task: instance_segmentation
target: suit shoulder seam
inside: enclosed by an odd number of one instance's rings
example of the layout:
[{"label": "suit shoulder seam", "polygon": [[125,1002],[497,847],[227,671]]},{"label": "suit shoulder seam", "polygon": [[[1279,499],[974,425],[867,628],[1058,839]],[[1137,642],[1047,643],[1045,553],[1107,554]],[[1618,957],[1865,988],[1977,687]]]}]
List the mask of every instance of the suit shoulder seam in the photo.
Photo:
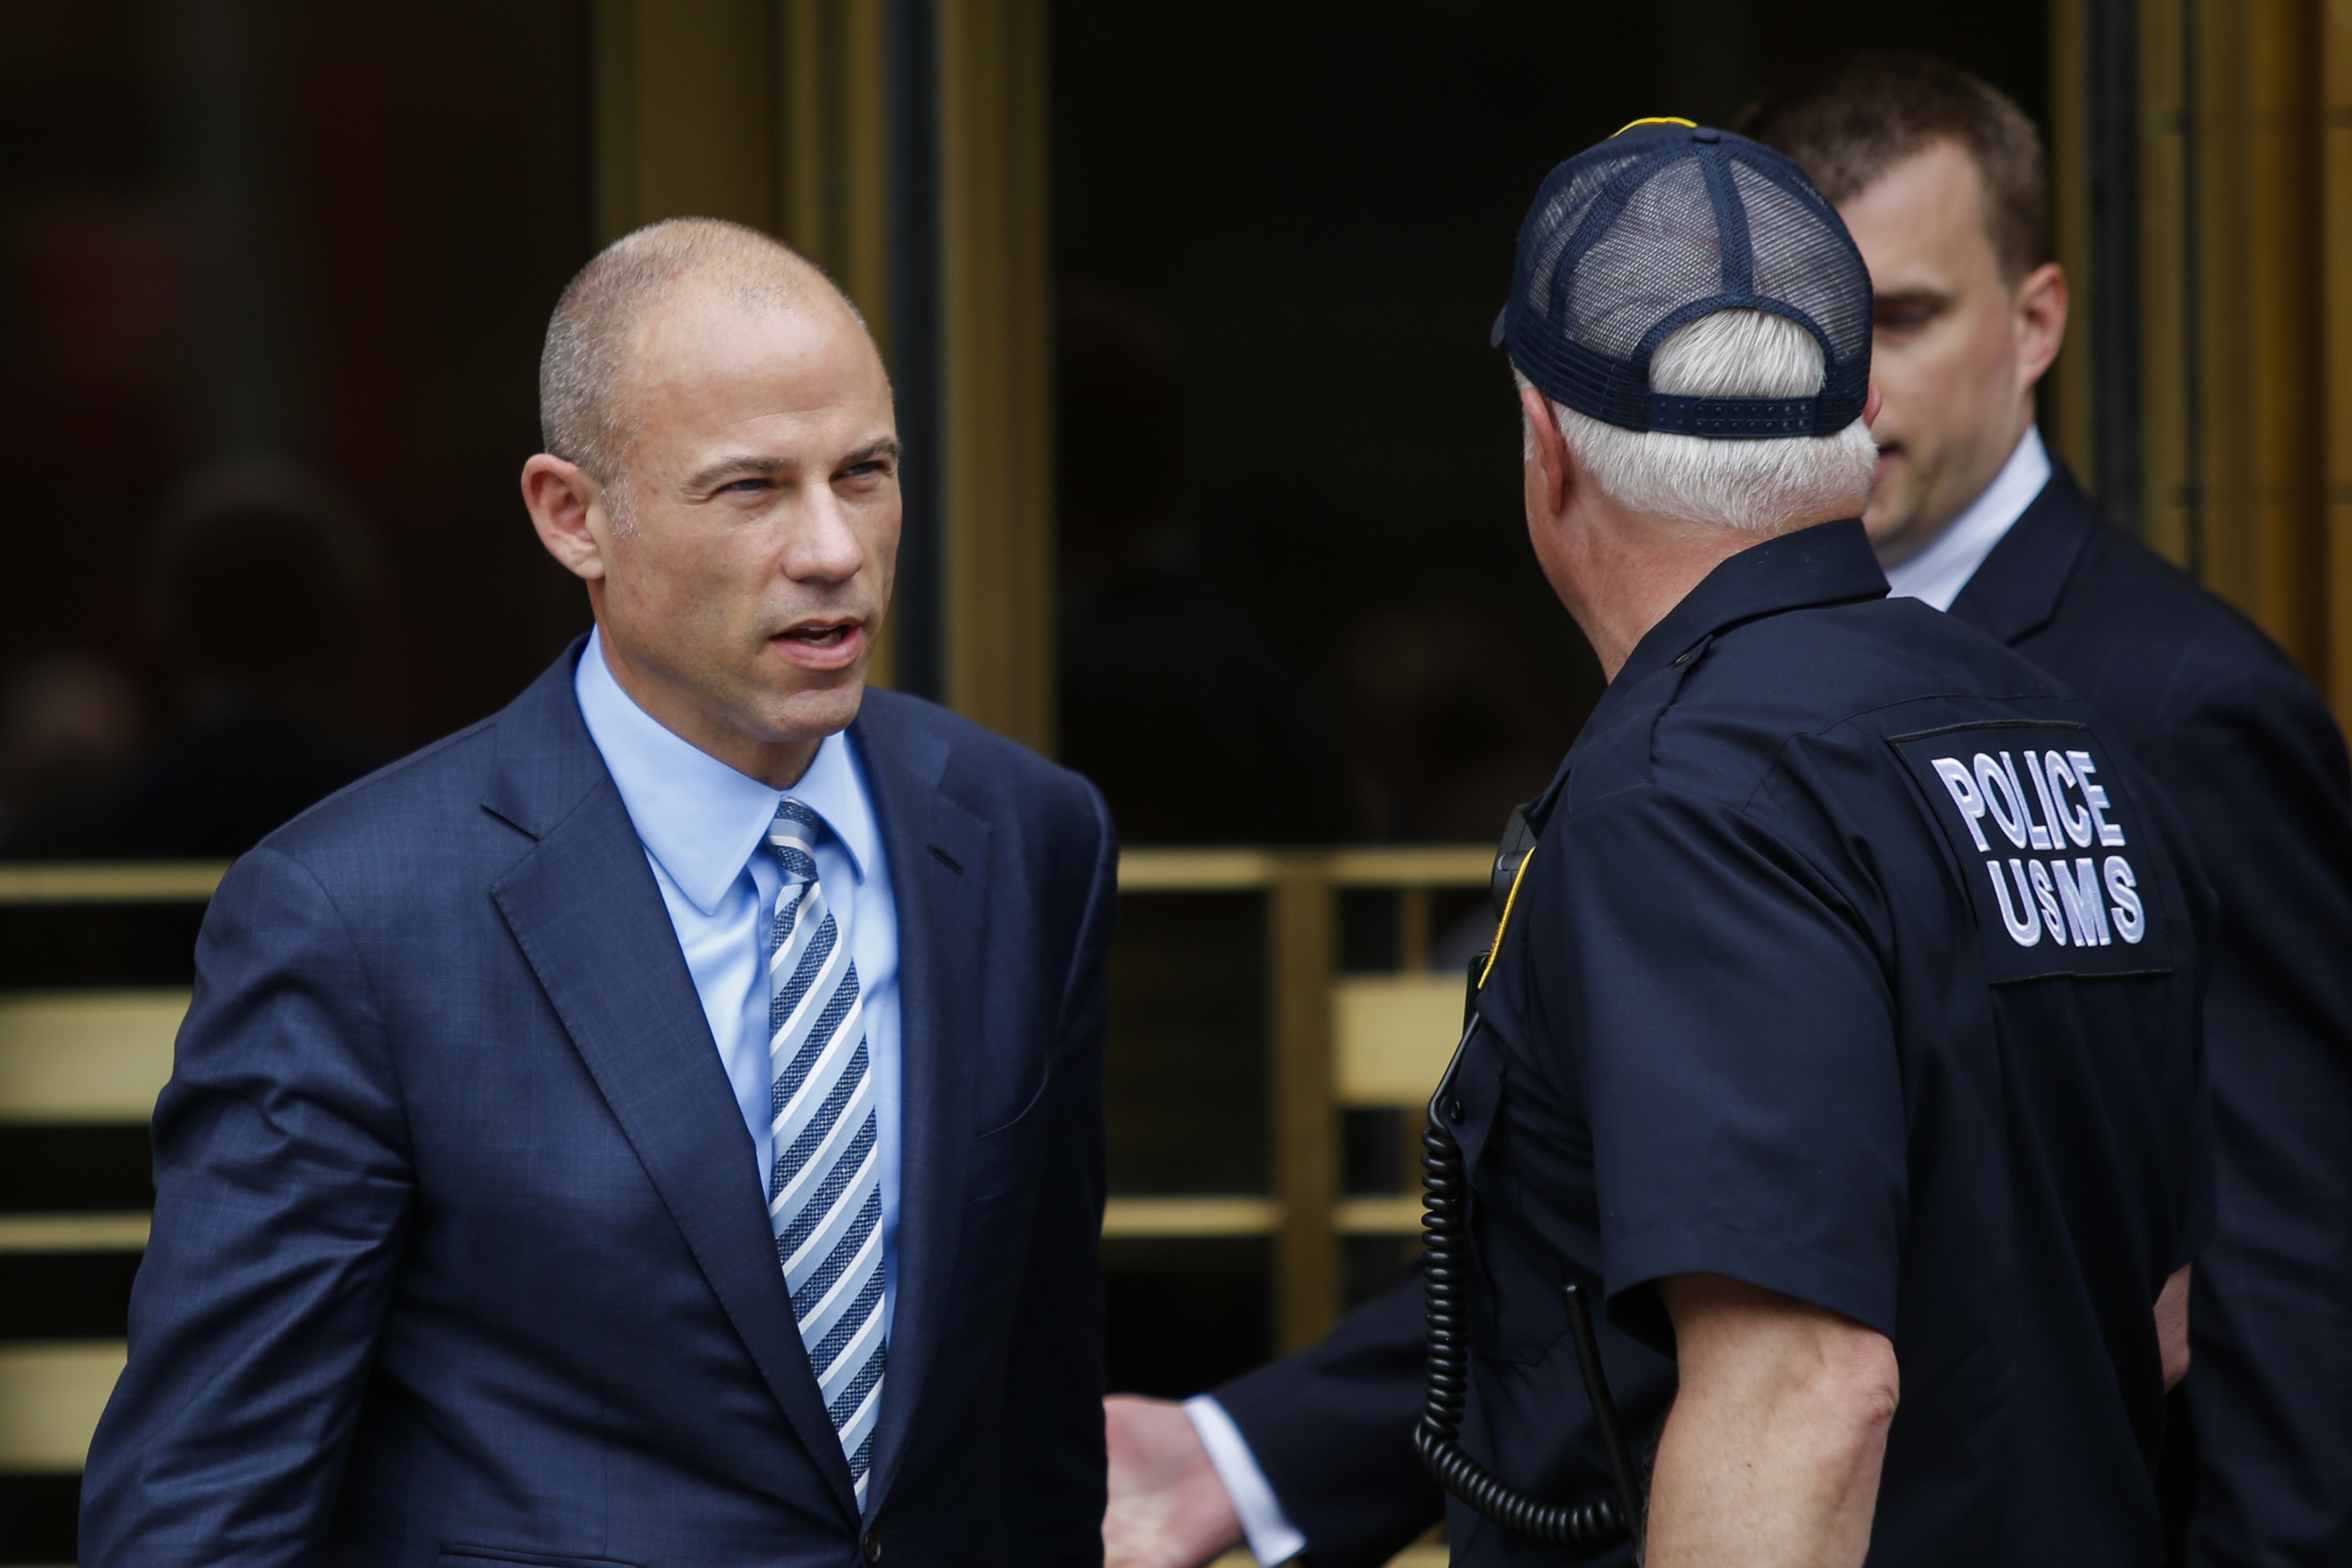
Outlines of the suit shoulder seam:
[{"label": "suit shoulder seam", "polygon": [[402,1082],[396,1053],[392,1050],[391,1036],[380,984],[364,946],[356,939],[350,919],[324,879],[303,857],[266,842],[248,852],[248,856],[266,855],[287,863],[307,880],[326,909],[331,914],[344,945],[349,948],[367,990],[366,1006],[378,1034],[380,1051],[398,1098],[404,1144],[413,1148],[415,1140],[409,1124],[409,1098]]}]

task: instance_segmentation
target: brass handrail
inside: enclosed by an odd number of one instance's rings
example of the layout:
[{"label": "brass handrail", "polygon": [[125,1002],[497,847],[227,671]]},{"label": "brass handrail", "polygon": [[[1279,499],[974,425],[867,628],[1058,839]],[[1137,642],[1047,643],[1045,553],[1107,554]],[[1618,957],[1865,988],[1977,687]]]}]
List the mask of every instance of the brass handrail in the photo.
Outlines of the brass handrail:
[{"label": "brass handrail", "polygon": [[1336,886],[1414,888],[1485,887],[1493,871],[1494,852],[1483,846],[1409,845],[1353,847],[1327,850],[1274,850],[1243,847],[1181,848],[1138,847],[1123,850],[1118,876],[1122,893],[1166,893],[1261,890],[1271,888],[1286,870],[1313,869]]},{"label": "brass handrail", "polygon": [[209,901],[228,868],[228,862],[26,862],[0,864],[0,906],[201,903]]},{"label": "brass handrail", "polygon": [[[1271,887],[1287,867],[1313,866],[1337,886],[1424,887],[1484,885],[1491,869],[1491,852],[1477,846],[1381,846],[1318,851],[1281,851],[1249,848],[1132,848],[1123,852],[1119,871],[1121,892],[1142,893],[1263,890]],[[68,904],[126,904],[203,902],[210,898],[228,869],[229,862],[24,862],[0,865],[0,906]]]},{"label": "brass handrail", "polygon": [[[1409,1198],[1343,1197],[1339,1189],[1338,1108],[1333,1080],[1332,993],[1338,954],[1338,893],[1342,889],[1398,889],[1403,898],[1401,943],[1408,967],[1416,967],[1429,937],[1431,890],[1486,886],[1493,866],[1491,851],[1479,846],[1419,845],[1298,849],[1137,847],[1123,852],[1118,887],[1129,895],[1257,892],[1266,896],[1273,1191],[1268,1194],[1114,1197],[1105,1223],[1111,1239],[1270,1236],[1275,1243],[1278,1336],[1286,1348],[1313,1342],[1337,1316],[1341,1236],[1409,1234],[1412,1228]],[[204,903],[214,895],[227,862],[0,863],[0,907]]]}]

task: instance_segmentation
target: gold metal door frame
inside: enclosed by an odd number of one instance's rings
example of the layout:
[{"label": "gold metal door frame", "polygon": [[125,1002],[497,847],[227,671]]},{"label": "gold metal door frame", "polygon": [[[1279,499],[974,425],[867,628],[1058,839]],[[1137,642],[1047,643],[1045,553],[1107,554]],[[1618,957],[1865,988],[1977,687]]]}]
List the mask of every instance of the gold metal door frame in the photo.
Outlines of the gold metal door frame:
[{"label": "gold metal door frame", "polygon": [[[1045,7],[1042,0],[929,0],[937,183],[936,344],[937,450],[910,452],[909,462],[940,465],[939,693],[957,711],[1044,752],[1054,746],[1051,331]],[[593,7],[596,203],[599,244],[661,217],[692,214],[727,218],[778,234],[825,267],[866,315],[887,357],[892,355],[889,0],[597,0]],[[877,679],[891,685],[893,640],[886,636]]]}]

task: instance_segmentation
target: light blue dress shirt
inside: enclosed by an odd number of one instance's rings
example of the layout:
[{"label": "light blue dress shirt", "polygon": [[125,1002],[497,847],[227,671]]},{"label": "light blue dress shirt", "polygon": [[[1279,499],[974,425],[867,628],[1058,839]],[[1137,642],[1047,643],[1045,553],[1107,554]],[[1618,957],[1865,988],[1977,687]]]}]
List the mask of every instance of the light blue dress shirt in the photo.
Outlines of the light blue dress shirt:
[{"label": "light blue dress shirt", "polygon": [[662,726],[621,689],[603,658],[600,634],[593,633],[575,671],[575,695],[588,729],[612,776],[647,856],[757,1156],[744,1175],[764,1208],[771,1165],[768,950],[782,873],[763,839],[786,793],[820,816],[831,832],[815,849],[819,879],[856,966],[876,1096],[884,1249],[886,1333],[897,1300],[897,1242],[901,1161],[901,1054],[898,930],[888,865],[861,765],[846,733],[826,737],[803,779],[782,792],[722,763]]}]

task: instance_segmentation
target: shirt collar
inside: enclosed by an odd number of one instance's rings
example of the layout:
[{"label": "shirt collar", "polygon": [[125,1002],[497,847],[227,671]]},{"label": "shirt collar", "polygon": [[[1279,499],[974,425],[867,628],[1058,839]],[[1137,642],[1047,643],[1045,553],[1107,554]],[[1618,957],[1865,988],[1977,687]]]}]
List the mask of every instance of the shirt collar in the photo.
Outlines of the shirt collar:
[{"label": "shirt collar", "polygon": [[1613,725],[1654,674],[1680,667],[1706,639],[1738,623],[1790,610],[1882,598],[1887,586],[1859,519],[1810,526],[1766,539],[1724,559],[1640,641],[1594,707],[1547,797],[1555,793],[1586,744]]},{"label": "shirt collar", "polygon": [[1950,613],[2011,645],[2050,623],[2096,530],[2107,526],[2061,459],[2053,459],[2052,479],[1989,555],[1952,603]]},{"label": "shirt collar", "polygon": [[844,733],[825,737],[804,775],[790,790],[778,790],[729,766],[672,732],[643,710],[614,680],[602,654],[601,633],[593,632],[575,674],[575,691],[584,722],[616,785],[643,845],[685,895],[704,915],[712,915],[761,842],[782,800],[788,793],[822,817],[850,859],[852,873],[862,883],[872,862],[876,828]]},{"label": "shirt collar", "polygon": [[1851,519],[1802,528],[1765,540],[1725,559],[1640,641],[1612,685],[1612,690],[1633,685],[1657,670],[1677,664],[1705,639],[1737,623],[1789,610],[1883,597],[1887,586],[1860,522]]},{"label": "shirt collar", "polygon": [[2036,427],[2029,425],[2000,473],[1980,495],[1942,534],[1916,555],[1885,570],[1892,595],[1918,598],[1938,610],[1946,612],[1990,553],[2050,481],[2053,466]]}]

